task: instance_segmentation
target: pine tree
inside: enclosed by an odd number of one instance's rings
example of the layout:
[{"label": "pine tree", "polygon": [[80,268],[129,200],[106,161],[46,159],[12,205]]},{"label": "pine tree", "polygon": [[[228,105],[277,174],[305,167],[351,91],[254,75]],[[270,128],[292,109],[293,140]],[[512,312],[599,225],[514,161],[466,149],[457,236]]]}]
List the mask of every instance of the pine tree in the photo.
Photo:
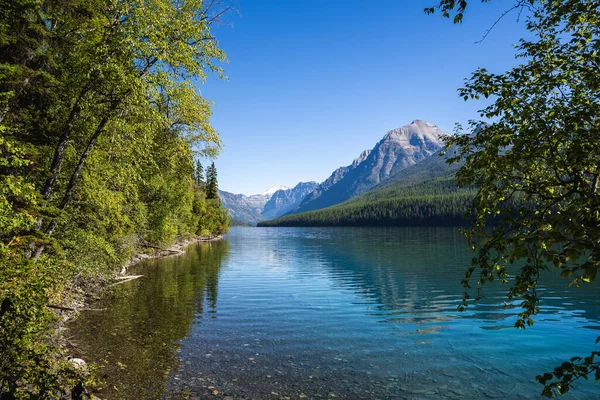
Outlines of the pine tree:
[{"label": "pine tree", "polygon": [[218,192],[217,173],[216,168],[214,162],[212,162],[210,167],[207,170],[206,176],[207,184],[206,195],[207,199],[218,199]]},{"label": "pine tree", "polygon": [[196,167],[195,171],[194,176],[195,181],[198,188],[203,189],[205,188],[204,174],[204,170],[200,160],[196,160]]},{"label": "pine tree", "polygon": [[206,185],[207,199],[208,197],[208,192],[210,191],[209,186],[210,188],[210,184],[212,177],[212,167],[210,164],[206,169]]}]

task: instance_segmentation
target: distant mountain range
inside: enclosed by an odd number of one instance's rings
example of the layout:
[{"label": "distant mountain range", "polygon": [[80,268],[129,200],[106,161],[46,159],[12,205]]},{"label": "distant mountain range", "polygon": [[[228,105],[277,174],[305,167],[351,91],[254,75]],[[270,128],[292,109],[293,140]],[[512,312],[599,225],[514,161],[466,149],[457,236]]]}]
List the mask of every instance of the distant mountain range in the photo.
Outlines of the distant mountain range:
[{"label": "distant mountain range", "polygon": [[326,208],[295,214],[289,214],[276,219],[260,222],[258,226],[397,226],[410,225],[449,226],[464,225],[469,221],[463,217],[470,209],[475,193],[475,189],[458,187],[455,182],[455,174],[460,165],[446,163],[446,158],[434,154],[392,176],[370,190],[347,201]]},{"label": "distant mountain range", "polygon": [[[294,214],[315,216],[307,211],[319,210],[340,204],[359,204],[363,199],[362,194],[378,193],[375,202],[386,198],[383,194],[392,195],[389,188],[405,187],[410,184],[418,184],[436,177],[441,177],[450,171],[444,161],[437,155],[444,145],[443,138],[448,134],[432,123],[416,119],[410,124],[390,131],[370,150],[363,151],[350,165],[338,168],[326,180],[319,184],[312,182],[300,183],[292,189],[284,187],[270,189],[262,194],[249,196],[220,192],[220,196],[225,208],[229,209],[232,218],[247,223],[255,224],[265,220],[275,219],[274,224],[278,221],[298,221]],[[271,225],[268,221],[260,225]],[[352,203],[353,199],[360,199],[356,202]],[[398,197],[398,193],[394,192],[394,196]],[[423,167],[416,167],[422,163]],[[425,191],[430,191],[429,186]]]},{"label": "distant mountain range", "polygon": [[262,193],[248,196],[243,194],[235,194],[228,192],[219,190],[219,197],[224,207],[229,210],[231,218],[237,223],[254,225],[260,221],[279,217],[294,208],[311,192],[316,188],[318,182],[301,182],[293,188],[282,186],[271,188]]},{"label": "distant mountain range", "polygon": [[317,186],[317,182],[301,182],[291,189],[288,188],[274,192],[263,208],[262,215],[265,219],[269,219],[276,218],[289,212],[297,207],[306,197],[308,195],[314,191]]}]

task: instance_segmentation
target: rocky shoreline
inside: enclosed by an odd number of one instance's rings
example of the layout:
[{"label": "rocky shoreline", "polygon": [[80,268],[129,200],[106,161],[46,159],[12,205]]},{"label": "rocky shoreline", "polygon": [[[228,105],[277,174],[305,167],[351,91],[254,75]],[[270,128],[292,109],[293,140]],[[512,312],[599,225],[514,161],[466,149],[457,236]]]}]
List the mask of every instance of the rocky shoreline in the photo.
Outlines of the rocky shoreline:
[{"label": "rocky shoreline", "polygon": [[60,317],[59,327],[76,316],[81,311],[89,310],[85,308],[90,303],[98,299],[102,291],[114,284],[119,283],[133,277],[127,275],[128,269],[144,261],[148,260],[185,254],[185,248],[195,243],[214,241],[222,239],[224,235],[211,235],[203,237],[187,237],[179,239],[172,245],[164,249],[159,247],[146,245],[141,245],[138,247],[153,250],[150,252],[143,252],[137,253],[121,266],[120,272],[116,273],[84,278],[80,276],[76,276],[73,282],[66,289],[67,294],[65,300],[61,301],[59,305],[48,304],[48,307],[54,310],[56,314]]},{"label": "rocky shoreline", "polygon": [[149,250],[134,255],[125,263],[121,267],[118,273],[109,274],[83,278],[78,275],[65,289],[65,294],[62,301],[57,304],[51,304],[47,305],[58,318],[54,326],[54,334],[50,340],[51,344],[55,344],[58,350],[56,358],[67,358],[75,369],[81,370],[85,374],[87,367],[86,362],[80,358],[76,358],[78,351],[76,344],[72,343],[67,335],[68,331],[66,324],[76,319],[81,312],[101,312],[105,309],[89,308],[90,304],[100,299],[103,291],[112,286],[142,277],[141,275],[127,275],[130,268],[144,261],[159,258],[183,255],[187,247],[197,243],[221,240],[224,235],[212,235],[204,237],[183,237],[179,239],[172,245],[166,248],[161,248],[154,246],[144,245],[138,247]]},{"label": "rocky shoreline", "polygon": [[141,247],[155,250],[154,254],[142,253],[135,254],[134,256],[121,267],[120,274],[116,277],[126,275],[129,268],[143,261],[158,258],[181,255],[185,253],[185,248],[190,245],[202,242],[208,242],[222,239],[224,235],[212,235],[205,237],[196,237],[179,240],[172,245],[165,249],[153,246],[141,246]]}]

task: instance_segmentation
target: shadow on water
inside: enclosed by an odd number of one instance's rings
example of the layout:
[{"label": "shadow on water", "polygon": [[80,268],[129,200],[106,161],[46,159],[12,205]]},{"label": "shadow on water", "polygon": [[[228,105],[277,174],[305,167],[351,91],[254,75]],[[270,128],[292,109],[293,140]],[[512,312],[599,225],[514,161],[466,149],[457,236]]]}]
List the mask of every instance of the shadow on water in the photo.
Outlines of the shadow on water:
[{"label": "shadow on water", "polygon": [[137,280],[117,285],[95,308],[107,308],[105,312],[84,312],[69,328],[80,346],[80,351],[85,358],[95,360],[101,367],[100,375],[107,381],[97,395],[108,398],[145,399],[160,398],[165,389],[169,376],[178,366],[179,340],[188,336],[196,317],[216,312],[220,268],[229,251],[229,243],[225,241],[202,243],[188,248],[185,256],[148,261],[132,269],[132,274],[141,274],[145,276]]}]

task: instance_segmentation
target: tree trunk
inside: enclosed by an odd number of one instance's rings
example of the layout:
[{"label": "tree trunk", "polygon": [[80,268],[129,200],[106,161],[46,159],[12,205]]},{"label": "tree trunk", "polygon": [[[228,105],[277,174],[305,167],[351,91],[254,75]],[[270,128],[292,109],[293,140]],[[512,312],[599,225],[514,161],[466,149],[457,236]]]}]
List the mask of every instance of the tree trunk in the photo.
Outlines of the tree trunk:
[{"label": "tree trunk", "polygon": [[[63,211],[71,197],[83,167],[100,134],[102,133],[112,114],[126,97],[130,95],[131,90],[126,90],[119,99],[114,99],[107,113],[102,119],[88,143],[75,169],[71,175],[68,185],[58,208]],[[68,122],[56,148],[51,169],[52,174],[47,182],[43,192],[44,199],[48,200],[51,194],[58,175],[58,170],[64,157],[64,151],[70,135],[71,130],[79,113],[78,103],[87,92],[89,88],[82,91],[75,104],[69,116]],[[139,72],[138,77],[141,78],[147,73],[158,60],[157,57],[147,61],[147,65]],[[34,248],[33,255],[34,263],[45,249],[45,244],[39,244]],[[51,236],[57,225],[56,220],[52,220],[44,232],[47,236]],[[43,219],[39,218],[36,227],[36,231],[42,231]]]},{"label": "tree trunk", "polygon": [[[61,211],[65,208],[71,198],[82,170],[92,149],[96,143],[98,138],[103,131],[110,118],[107,114],[100,122],[82,154],[76,167],[71,176],[64,195],[58,207]],[[57,224],[56,220],[52,220],[44,232],[46,235],[51,236],[56,228]],[[36,249],[33,258],[35,262],[44,250],[45,248],[45,244],[39,244]],[[116,108],[116,105],[113,105],[112,109]]]},{"label": "tree trunk", "polygon": [[59,169],[64,157],[64,152],[67,144],[70,138],[70,134],[81,109],[77,101],[71,111],[64,129],[60,137],[54,153],[50,171],[51,175],[46,182],[42,194],[44,200],[48,200],[51,194],[58,175]]},{"label": "tree trunk", "polygon": [[[65,126],[55,149],[50,169],[50,175],[47,180],[42,191],[43,200],[45,201],[49,200],[55,185],[58,175],[60,167],[64,158],[64,152],[69,141],[72,130],[81,110],[79,103],[83,97],[89,90],[89,88],[85,87],[77,98],[71,110]],[[43,223],[43,218],[39,217],[36,224],[36,230],[41,230]]]}]

